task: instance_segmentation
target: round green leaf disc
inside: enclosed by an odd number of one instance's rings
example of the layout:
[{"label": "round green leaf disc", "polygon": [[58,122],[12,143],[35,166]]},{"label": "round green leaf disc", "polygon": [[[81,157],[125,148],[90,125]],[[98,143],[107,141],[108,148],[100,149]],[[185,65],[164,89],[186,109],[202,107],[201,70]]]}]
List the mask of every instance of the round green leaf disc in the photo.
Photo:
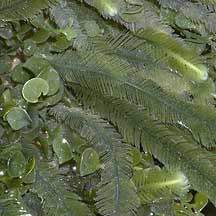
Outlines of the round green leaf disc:
[{"label": "round green leaf disc", "polygon": [[36,76],[42,71],[42,69],[48,66],[50,66],[49,62],[43,58],[34,56],[33,56],[29,58],[28,58],[26,62],[23,65],[23,67],[29,70]]},{"label": "round green leaf disc", "polygon": [[51,32],[45,29],[40,29],[39,31],[35,32],[31,39],[34,43],[42,43],[46,42],[49,37],[50,37],[51,33]]},{"label": "round green leaf disc", "polygon": [[66,49],[71,46],[72,42],[68,40],[67,39],[65,35],[60,34],[60,36],[59,34],[56,38],[56,42],[52,44],[52,50],[56,52],[61,52],[65,50]]},{"label": "round green leaf disc", "polygon": [[23,69],[22,65],[20,64],[16,66],[13,70],[11,74],[11,77],[13,81],[20,83],[24,83],[30,79],[31,77],[30,73],[29,73]]},{"label": "round green leaf disc", "polygon": [[64,87],[62,83],[60,85],[60,89],[58,91],[55,95],[51,95],[51,96],[45,98],[44,101],[47,105],[48,106],[52,106],[56,104],[62,99],[64,92]]},{"label": "round green leaf disc", "polygon": [[83,153],[81,159],[80,170],[80,174],[81,176],[85,176],[95,172],[97,170],[101,167],[100,164],[99,156],[95,150],[91,148],[87,148]]},{"label": "round green leaf disc", "polygon": [[54,134],[52,142],[53,149],[57,156],[59,160],[59,164],[62,164],[72,159],[73,155],[72,154],[72,150],[71,146],[68,142],[63,136],[63,130],[60,128],[58,128],[54,130]]},{"label": "round green leaf disc", "polygon": [[13,177],[14,178],[18,177],[23,175],[25,171],[26,163],[25,156],[21,153],[23,152],[18,151],[14,153],[8,161],[8,172],[9,176]]},{"label": "round green leaf disc", "polygon": [[28,80],[24,85],[22,90],[22,94],[25,100],[30,103],[37,103],[39,98],[42,94],[45,95],[47,95],[49,91],[49,86],[47,81],[41,78],[35,78]]},{"label": "round green leaf disc", "polygon": [[6,119],[13,130],[18,130],[28,125],[31,121],[30,117],[29,116],[25,110],[19,107],[15,107],[11,108],[6,114],[6,118],[4,119]]},{"label": "round green leaf disc", "polygon": [[44,68],[38,76],[38,77],[43,79],[46,80],[49,86],[49,91],[47,95],[49,95],[47,96],[53,95],[59,90],[60,86],[60,78],[57,71],[53,68],[51,67],[48,67]]}]

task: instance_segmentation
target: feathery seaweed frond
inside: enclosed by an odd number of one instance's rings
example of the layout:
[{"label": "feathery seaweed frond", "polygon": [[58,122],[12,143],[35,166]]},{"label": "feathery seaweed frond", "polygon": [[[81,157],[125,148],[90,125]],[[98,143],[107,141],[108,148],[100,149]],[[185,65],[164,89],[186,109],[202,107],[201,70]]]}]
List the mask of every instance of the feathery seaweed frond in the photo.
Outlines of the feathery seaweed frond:
[{"label": "feathery seaweed frond", "polygon": [[193,23],[198,24],[204,24],[205,28],[210,32],[215,33],[216,31],[216,25],[214,21],[216,17],[216,14],[209,11],[206,7],[199,4],[195,4],[188,2],[182,6],[180,10],[180,13],[184,14],[184,16],[191,20]]},{"label": "feathery seaweed frond", "polygon": [[[128,74],[132,74],[134,71],[133,67],[140,72],[140,76],[144,77],[146,79],[151,79],[163,88],[170,91],[175,93],[180,94],[185,91],[190,91],[191,86],[190,82],[183,77],[178,75],[168,68],[166,64],[162,60],[158,60],[143,51],[142,50],[142,46],[145,42],[137,37],[133,36],[128,32],[123,34],[115,34],[102,37],[96,37],[93,42],[92,40],[93,48],[97,54],[96,56],[95,52],[88,61],[94,61],[98,64],[102,64],[107,58],[111,59],[115,56],[119,58],[119,61],[127,61],[130,65]],[[112,64],[113,66],[113,61],[111,60]],[[114,68],[118,68],[116,65]]]},{"label": "feathery seaweed frond", "polygon": [[165,32],[169,34],[173,32],[172,28],[164,23],[160,18],[158,7],[151,2],[146,0],[141,1],[137,2],[129,1],[118,0],[120,1],[109,0],[97,1],[85,0],[86,3],[94,7],[106,18],[112,19],[117,22],[124,26],[128,29],[134,32],[141,29],[148,29],[149,27],[157,29],[159,31]]},{"label": "feathery seaweed frond", "polygon": [[34,184],[32,185],[30,190],[38,195],[38,197],[42,200],[43,210],[46,216],[57,216],[61,215],[70,216],[76,216],[77,214],[76,209],[77,209],[81,208],[84,216],[88,216],[90,212],[88,208],[81,200],[77,195],[70,191],[67,191],[64,186],[65,186],[63,179],[57,172],[57,168],[52,166],[54,165],[44,164],[40,163],[40,169],[36,174],[36,180]]},{"label": "feathery seaweed frond", "polygon": [[128,145],[122,142],[122,140],[109,123],[89,113],[86,113],[77,108],[69,108],[59,105],[50,110],[50,114],[54,116],[57,121],[61,122],[77,132],[83,137],[89,141],[93,148],[98,151],[104,166],[102,173],[101,180],[97,194],[96,201],[96,205],[102,215],[109,216],[117,216],[132,215],[136,212],[139,205],[139,200],[136,194],[134,185],[130,182],[129,178],[132,174],[131,166],[131,162]]},{"label": "feathery seaweed frond", "polygon": [[216,30],[216,0],[22,0],[0,0],[0,191],[0,216],[141,216],[153,214],[158,216],[191,215],[203,215],[203,208],[210,200],[216,207],[216,87],[216,38],[214,34]]},{"label": "feathery seaweed frond", "polygon": [[199,80],[206,80],[208,76],[207,69],[200,61],[197,61],[198,57],[192,52],[184,48],[179,42],[174,39],[168,34],[157,29],[149,27],[148,29],[142,28],[136,31],[136,35],[141,38],[146,40],[147,42],[143,48],[145,52],[151,55],[158,60],[162,59],[162,60],[167,62],[170,67],[177,71],[181,73],[188,78],[196,81]]},{"label": "feathery seaweed frond", "polygon": [[126,7],[126,9],[124,9],[120,12],[119,17],[117,20],[128,29],[134,32],[138,31],[140,29],[146,29],[153,28],[157,30],[162,32],[166,32],[167,34],[171,35],[173,31],[173,29],[162,21],[160,18],[159,10],[157,6],[151,2],[146,0],[143,0],[142,3],[140,1],[140,6],[136,5],[136,3],[130,2],[129,3]]},{"label": "feathery seaweed frond", "polygon": [[0,19],[10,21],[25,20],[34,16],[38,13],[41,12],[39,11],[48,7],[57,2],[57,0],[1,0],[0,5]]},{"label": "feathery seaweed frond", "polygon": [[189,79],[196,81],[202,80],[206,80],[208,77],[207,69],[205,65],[203,64],[202,63],[196,53],[184,47],[177,41],[173,39],[166,34],[161,32],[149,29],[150,30],[144,30],[137,33],[138,36],[144,39],[150,43],[143,47],[144,51],[150,54],[155,58],[160,60],[161,59],[166,62],[172,68],[178,72],[179,72]]},{"label": "feathery seaweed frond", "polygon": [[132,179],[138,189],[138,192],[143,204],[148,203],[150,203],[157,200],[164,199],[169,199],[178,198],[186,194],[188,190],[189,186],[187,178],[183,175],[183,173],[176,171],[171,171],[171,172],[164,169],[160,169],[159,167],[155,167],[155,168],[142,169],[138,169],[136,170]]},{"label": "feathery seaweed frond", "polygon": [[[124,74],[129,70],[123,65],[121,69],[116,67],[116,69],[111,71],[90,64],[84,62],[77,63],[71,54],[66,54],[62,57],[57,57],[52,63],[61,74],[64,80],[69,84],[78,84],[90,90],[94,90],[105,95],[115,96],[126,99],[132,103],[141,105],[149,110],[150,113],[163,122],[177,123],[181,122],[187,127],[192,130],[192,132],[197,141],[208,147],[215,146],[215,141],[214,132],[216,128],[216,116],[214,110],[205,106],[197,106],[174,97],[171,95],[163,91],[160,87],[150,80],[144,80],[141,78],[136,78],[131,75],[129,80]],[[109,62],[112,68],[115,64],[115,58],[113,63]]]},{"label": "feathery seaweed frond", "polygon": [[[168,167],[172,169],[180,169],[188,179],[193,188],[208,195],[208,196],[213,203],[216,203],[216,188],[214,192],[213,186],[216,179],[216,172],[212,171],[215,169],[214,164],[209,159],[211,154],[207,151],[197,145],[191,136],[184,133],[176,127],[166,126],[155,120],[147,114],[145,110],[118,98],[108,96],[104,96],[94,91],[90,91],[78,85],[74,85],[73,88],[76,93],[78,98],[85,104],[90,107],[117,126],[120,131],[128,142],[133,143],[138,147],[141,143],[145,150],[150,152],[160,161]],[[202,183],[206,181],[206,185]]]},{"label": "feathery seaweed frond", "polygon": [[202,24],[205,26],[206,30],[212,33],[216,32],[216,26],[214,21],[216,15],[208,8],[211,8],[210,2],[199,1],[195,3],[189,2],[191,1],[181,0],[176,1],[164,0],[158,0],[158,1],[161,6],[175,10],[177,12],[177,16],[182,15],[188,19],[196,26]]}]

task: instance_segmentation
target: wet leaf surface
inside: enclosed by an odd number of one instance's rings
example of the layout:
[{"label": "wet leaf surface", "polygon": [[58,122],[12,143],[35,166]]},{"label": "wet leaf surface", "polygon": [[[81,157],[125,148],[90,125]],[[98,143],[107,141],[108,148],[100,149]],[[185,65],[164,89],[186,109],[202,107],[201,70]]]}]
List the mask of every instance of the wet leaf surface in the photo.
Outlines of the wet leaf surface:
[{"label": "wet leaf surface", "polygon": [[32,79],[31,79],[25,83],[22,90],[22,94],[25,100],[30,103],[37,103],[39,99],[39,97],[43,95],[44,96],[48,94],[49,92],[49,87],[48,82],[41,78],[34,78]]},{"label": "wet leaf surface", "polygon": [[54,129],[53,133],[51,140],[53,149],[57,156],[60,164],[62,164],[72,159],[73,157],[72,150],[71,146],[67,140],[68,139],[65,139],[63,135],[63,131],[61,127]]},{"label": "wet leaf surface", "polygon": [[27,112],[23,109],[19,107],[14,107],[10,109],[6,114],[5,119],[6,119],[13,130],[18,130],[30,124],[31,122],[31,120]]},{"label": "wet leaf surface", "polygon": [[42,78],[42,79],[46,80],[49,86],[49,93],[48,91],[47,96],[53,95],[59,90],[60,86],[60,78],[57,71],[51,67],[47,67],[43,69],[38,76],[38,78]]},{"label": "wet leaf surface", "polygon": [[26,161],[25,156],[21,153],[23,152],[15,152],[9,160],[8,163],[8,172],[9,176],[13,177],[11,178],[16,178],[22,176],[24,174],[26,166]]},{"label": "wet leaf surface", "polygon": [[80,170],[80,174],[81,176],[85,176],[90,174],[93,173],[100,168],[100,162],[99,157],[97,153],[94,149],[90,148],[87,148],[83,153],[81,159]]}]

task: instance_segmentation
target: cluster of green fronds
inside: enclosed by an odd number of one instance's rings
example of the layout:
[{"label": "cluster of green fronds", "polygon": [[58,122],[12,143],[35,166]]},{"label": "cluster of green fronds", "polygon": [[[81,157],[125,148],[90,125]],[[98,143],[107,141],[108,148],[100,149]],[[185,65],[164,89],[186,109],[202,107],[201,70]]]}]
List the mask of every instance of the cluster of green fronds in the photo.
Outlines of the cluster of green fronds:
[{"label": "cluster of green fronds", "polygon": [[208,213],[208,206],[216,206],[216,112],[215,108],[216,56],[216,0],[22,0],[1,0],[0,5],[0,216],[165,216],[187,216],[216,215]]}]

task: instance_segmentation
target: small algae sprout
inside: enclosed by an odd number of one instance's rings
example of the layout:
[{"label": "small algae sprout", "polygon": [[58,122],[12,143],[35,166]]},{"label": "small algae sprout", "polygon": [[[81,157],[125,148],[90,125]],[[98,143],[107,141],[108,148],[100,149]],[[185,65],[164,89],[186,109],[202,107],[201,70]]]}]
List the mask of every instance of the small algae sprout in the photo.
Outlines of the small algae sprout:
[{"label": "small algae sprout", "polygon": [[115,0],[94,0],[93,2],[94,5],[99,11],[100,12],[105,16],[108,16],[113,17],[117,15],[118,15],[120,8],[121,3],[123,3],[123,2]]}]

